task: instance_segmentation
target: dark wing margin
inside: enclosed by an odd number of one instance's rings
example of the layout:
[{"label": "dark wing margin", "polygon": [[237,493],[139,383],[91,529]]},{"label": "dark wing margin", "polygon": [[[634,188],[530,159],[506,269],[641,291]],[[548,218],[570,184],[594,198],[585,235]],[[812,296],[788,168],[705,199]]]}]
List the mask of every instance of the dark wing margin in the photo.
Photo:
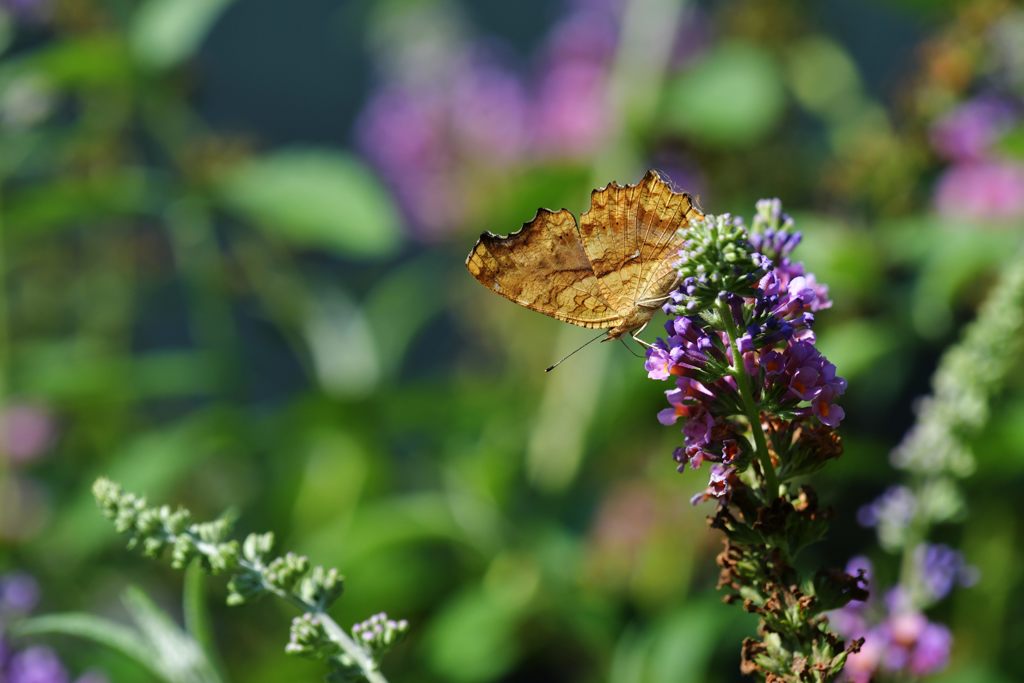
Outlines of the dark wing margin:
[{"label": "dark wing margin", "polygon": [[466,259],[467,270],[484,286],[520,305],[569,323],[590,328],[611,328],[621,323],[623,317],[610,306],[580,240],[575,218],[565,209],[555,212],[541,208],[536,216],[518,231],[505,237],[484,232]]}]

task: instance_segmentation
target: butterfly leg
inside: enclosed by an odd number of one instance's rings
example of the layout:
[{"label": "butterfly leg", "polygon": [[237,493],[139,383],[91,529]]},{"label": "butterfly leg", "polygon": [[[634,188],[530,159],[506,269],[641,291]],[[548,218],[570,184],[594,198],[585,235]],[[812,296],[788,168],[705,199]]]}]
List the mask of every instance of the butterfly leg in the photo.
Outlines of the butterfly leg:
[{"label": "butterfly leg", "polygon": [[653,345],[638,337],[637,335],[645,329],[648,323],[644,323],[643,325],[629,333],[632,339],[648,349],[653,347]]},{"label": "butterfly leg", "polygon": [[648,299],[637,301],[637,305],[638,305],[650,308],[659,307],[665,302],[671,298],[670,294],[662,297],[652,299]]}]

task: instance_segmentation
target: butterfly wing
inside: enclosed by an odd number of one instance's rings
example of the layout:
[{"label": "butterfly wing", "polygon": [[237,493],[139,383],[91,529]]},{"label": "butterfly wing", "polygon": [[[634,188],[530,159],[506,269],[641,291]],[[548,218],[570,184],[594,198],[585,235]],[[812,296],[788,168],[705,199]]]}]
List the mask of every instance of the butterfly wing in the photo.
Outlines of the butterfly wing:
[{"label": "butterfly wing", "polygon": [[622,317],[609,304],[607,296],[600,285],[581,242],[575,218],[565,209],[555,212],[541,208],[535,218],[513,234],[503,237],[488,233],[483,234],[467,258],[466,265],[470,273],[485,286],[518,304],[566,322],[589,328],[613,328],[623,323]]},{"label": "butterfly wing", "polygon": [[674,285],[676,279],[674,265],[682,239],[677,231],[702,214],[694,206],[689,194],[674,191],[658,173],[652,170],[636,185],[623,186],[613,183],[592,193],[591,206],[581,217],[580,229],[583,246],[610,305],[625,321],[637,320],[637,326],[650,318],[662,299]]}]

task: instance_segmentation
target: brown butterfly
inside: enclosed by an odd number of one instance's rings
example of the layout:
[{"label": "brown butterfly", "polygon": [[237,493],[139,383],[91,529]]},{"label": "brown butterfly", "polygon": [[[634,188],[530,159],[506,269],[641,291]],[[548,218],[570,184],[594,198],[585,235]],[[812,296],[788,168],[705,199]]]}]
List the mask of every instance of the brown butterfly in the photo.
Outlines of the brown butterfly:
[{"label": "brown butterfly", "polygon": [[570,211],[540,209],[535,218],[507,237],[484,232],[466,259],[467,270],[486,287],[523,306],[574,325],[607,330],[606,340],[617,338],[628,332],[633,336],[649,322],[679,280],[674,265],[683,240],[681,229],[702,215],[688,194],[674,191],[658,172],[652,170],[636,185],[621,186],[614,182],[592,192],[590,208],[580,216],[579,227]]}]

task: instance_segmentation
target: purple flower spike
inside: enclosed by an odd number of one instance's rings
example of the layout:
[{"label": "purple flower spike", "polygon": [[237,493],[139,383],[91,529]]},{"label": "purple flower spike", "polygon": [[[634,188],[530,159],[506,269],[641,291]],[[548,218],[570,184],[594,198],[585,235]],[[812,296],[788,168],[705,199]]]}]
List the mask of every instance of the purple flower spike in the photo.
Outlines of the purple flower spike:
[{"label": "purple flower spike", "polygon": [[916,547],[914,557],[920,579],[930,600],[937,601],[947,596],[955,585],[969,586],[977,580],[977,570],[967,565],[960,553],[946,545],[938,544],[932,545],[926,544]]},{"label": "purple flower spike", "polygon": [[[812,580],[821,601],[809,600],[794,578],[799,574],[774,548],[793,547],[793,552],[822,534],[817,496],[809,485],[795,483],[842,453],[842,441],[833,430],[845,416],[837,401],[847,387],[835,368],[816,348],[813,327],[816,312],[831,305],[826,288],[789,255],[800,240],[777,200],[760,201],[752,230],[727,214],[691,220],[676,265],[678,286],[666,310],[674,318],[665,326],[668,336],[647,353],[645,368],[650,378],[660,380],[676,377],[676,390],[666,392],[668,404],[657,416],[664,425],[682,420],[683,444],[674,450],[673,459],[679,472],[711,462],[708,484],[690,500],[692,504],[713,501],[718,505],[709,522],[727,537],[725,550],[716,558],[721,569],[719,586],[732,602],[748,604],[750,594],[773,595],[760,609],[759,643],[744,642],[742,670],[763,676],[791,668],[799,658],[804,671],[830,672],[846,653],[825,621],[816,618],[822,609],[845,604],[850,608],[837,613],[836,622],[858,637],[869,627],[864,575],[821,569]],[[874,675],[883,657],[891,656],[881,636],[851,661],[850,671],[861,665],[865,683]],[[854,595],[861,601],[855,608],[848,604]]]},{"label": "purple flower spike", "polygon": [[686,407],[683,403],[684,394],[681,389],[677,388],[665,392],[671,407],[664,409],[658,413],[658,419],[661,424],[668,426],[675,424],[678,419],[686,414]]},{"label": "purple flower spike", "polygon": [[12,404],[0,411],[0,457],[5,455],[15,463],[26,463],[41,457],[54,440],[55,428],[53,416],[44,408],[27,404]]},{"label": "purple flower spike", "polygon": [[599,143],[608,127],[609,121],[605,104],[608,69],[604,65],[581,61],[559,64],[547,73],[538,89],[538,105],[536,121],[532,128],[540,133],[536,147],[551,157],[580,157],[589,154]]},{"label": "purple flower spike", "polygon": [[68,683],[69,679],[68,675],[62,664],[53,651],[45,647],[33,647],[16,653],[11,658],[8,666],[6,683]]},{"label": "purple flower spike", "polygon": [[790,389],[796,396],[802,400],[811,400],[818,394],[820,390],[818,386],[819,374],[812,366],[804,366],[797,371],[792,377],[789,384]]},{"label": "purple flower spike", "polygon": [[689,460],[685,448],[681,447],[676,447],[673,452],[673,458],[677,465],[677,471],[681,473],[684,471]]},{"label": "purple flower spike", "polygon": [[658,345],[649,347],[646,354],[645,368],[650,379],[659,380],[667,380],[671,375],[671,370],[674,363],[668,350]]},{"label": "purple flower spike", "polygon": [[[848,638],[864,637],[865,642],[860,652],[850,656],[844,669],[842,681],[868,683],[876,679],[880,672],[887,672],[886,680],[902,680],[935,674],[947,666],[952,646],[952,636],[945,626],[930,621],[915,605],[911,597],[903,587],[897,586],[885,592],[883,600],[874,590],[866,603],[853,602],[829,614],[830,622],[839,634]],[[865,558],[858,557],[850,560],[847,567],[848,574],[864,570],[867,576],[872,572],[870,562]],[[941,564],[948,567],[959,563],[949,553],[949,549],[943,548],[937,552],[942,555]]]},{"label": "purple flower spike", "polygon": [[781,374],[785,368],[785,363],[783,355],[773,350],[761,355],[761,365],[766,375],[770,377]]},{"label": "purple flower spike", "polygon": [[843,672],[847,683],[870,683],[876,672],[880,668],[881,662],[885,654],[886,639],[880,632],[875,631],[861,635],[866,639],[860,651],[849,655]]},{"label": "purple flower spike", "polygon": [[461,144],[473,153],[489,157],[489,161],[505,164],[515,161],[525,153],[527,140],[526,97],[524,86],[514,74],[483,55],[481,59],[470,55],[452,87],[451,129],[458,132]]},{"label": "purple flower spike", "polygon": [[0,577],[0,615],[5,613],[26,614],[34,610],[39,598],[39,587],[35,579],[26,573],[16,572]]},{"label": "purple flower spike", "polygon": [[966,102],[938,121],[931,131],[931,142],[935,149],[949,160],[956,161],[979,161],[988,156],[993,145],[1003,133],[1012,126],[1016,117],[1013,108],[1009,102],[993,98],[986,98]]},{"label": "purple flower spike", "polygon": [[[734,349],[742,355],[742,372],[752,380],[751,390],[754,401],[769,401],[766,412],[779,409],[800,420],[812,419],[828,427],[837,427],[846,415],[836,401],[845,391],[847,382],[836,374],[836,368],[814,347],[814,312],[831,305],[826,290],[801,264],[790,261],[788,256],[801,238],[790,231],[791,220],[783,215],[778,200],[760,202],[755,223],[760,228],[743,245],[762,249],[765,253],[747,252],[750,259],[763,265],[749,274],[743,286],[734,292],[711,282],[719,275],[701,261],[707,238],[691,235],[680,252],[681,259],[700,266],[679,266],[682,279],[669,310],[675,316],[664,325],[668,336],[646,352],[645,368],[650,378],[663,381],[675,376],[682,393],[668,392],[668,406],[658,413],[659,422],[670,426],[683,417],[684,450],[699,449],[699,457],[688,456],[686,461],[697,465],[704,459],[723,463],[721,438],[735,427],[732,419],[740,402],[738,378],[722,370],[734,365]],[[719,293],[704,306],[726,306],[732,333],[717,316],[725,309],[717,309],[713,317],[691,307],[697,305],[696,291],[710,287]],[[744,231],[742,221],[721,215],[706,224],[721,235],[730,230]],[[723,436],[715,437],[716,428]]]},{"label": "purple flower spike", "polygon": [[714,425],[714,418],[706,411],[702,410],[691,416],[684,427],[683,432],[686,438],[687,445],[698,446],[703,446],[709,443]]},{"label": "purple flower spike", "polygon": [[701,448],[696,446],[691,446],[686,448],[685,452],[692,469],[699,469],[703,463],[707,456],[707,452]]},{"label": "purple flower spike", "polygon": [[1007,161],[981,161],[956,165],[950,168],[941,176],[935,189],[934,203],[938,212],[947,216],[957,218],[1006,219],[1024,216],[1024,164]]},{"label": "purple flower spike", "polygon": [[873,566],[869,558],[865,556],[855,556],[848,561],[845,569],[846,573],[852,576],[863,576],[866,583],[870,583],[873,572]]},{"label": "purple flower spike", "polygon": [[711,467],[709,483],[706,489],[702,492],[692,497],[690,501],[692,505],[696,505],[707,500],[715,499],[720,500],[727,500],[731,492],[731,488],[730,479],[734,472],[733,468],[722,464],[717,464]]},{"label": "purple flower spike", "polygon": [[909,523],[916,511],[917,503],[915,496],[906,486],[898,485],[889,488],[873,502],[860,508],[857,517],[860,524],[866,527],[876,527],[883,518],[904,527]]},{"label": "purple flower spike", "polygon": [[832,401],[834,397],[829,390],[825,390],[817,397],[812,402],[812,409],[813,413],[823,424],[834,428],[838,427],[845,416],[845,412],[843,408]]},{"label": "purple flower spike", "polygon": [[942,670],[947,666],[952,646],[952,635],[946,627],[935,623],[927,623],[920,633],[916,643],[910,655],[908,668],[913,676],[927,676]]}]

